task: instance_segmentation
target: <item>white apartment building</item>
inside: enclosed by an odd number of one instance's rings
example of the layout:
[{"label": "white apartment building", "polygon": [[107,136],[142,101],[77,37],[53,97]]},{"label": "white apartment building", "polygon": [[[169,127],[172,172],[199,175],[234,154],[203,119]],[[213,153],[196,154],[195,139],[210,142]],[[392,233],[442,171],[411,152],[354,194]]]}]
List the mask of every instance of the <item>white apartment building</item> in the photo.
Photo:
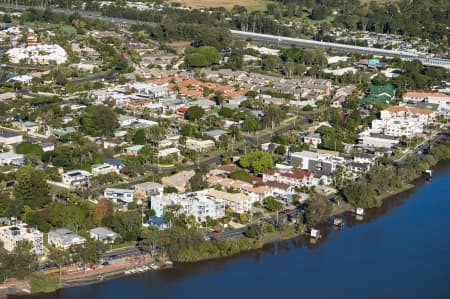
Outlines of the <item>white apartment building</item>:
[{"label": "white apartment building", "polygon": [[303,151],[301,152],[295,152],[291,154],[291,164],[299,168],[308,170],[314,173],[318,173],[328,175],[332,173],[341,165],[345,164],[345,158],[341,157],[336,153],[323,153],[307,151]]},{"label": "white apartment building", "polygon": [[19,63],[24,60],[29,64],[42,64],[47,65],[51,63],[62,64],[66,62],[68,58],[66,51],[60,46],[56,44],[54,45],[44,44],[38,45],[30,46],[23,48],[13,48],[7,51],[6,53],[9,57],[10,62],[15,63]]},{"label": "white apartment building", "polygon": [[380,112],[380,119],[383,120],[399,119],[402,120],[409,120],[420,123],[426,125],[434,120],[435,116],[433,111],[430,109],[419,108],[403,106],[392,106],[385,109]]},{"label": "white apartment building", "polygon": [[133,202],[135,190],[134,189],[130,189],[110,188],[106,188],[104,191],[104,198],[105,198],[114,202],[115,203],[125,204],[126,205],[132,202]]},{"label": "white apartment building", "polygon": [[388,136],[399,137],[403,136],[410,137],[423,133],[423,124],[414,120],[404,119],[391,119],[387,120],[372,120],[371,133],[378,133],[383,134]]},{"label": "white apartment building", "polygon": [[132,84],[128,85],[128,90],[132,90],[135,91],[136,95],[147,97],[157,98],[161,97],[165,97],[169,95],[168,90],[168,85],[166,84],[161,85],[150,83],[137,82]]},{"label": "white apartment building", "polygon": [[259,201],[259,199],[252,197],[242,193],[230,193],[217,190],[213,189],[208,189],[201,192],[205,195],[215,199],[226,203],[226,205],[230,206],[233,211],[237,213],[243,213],[251,210],[251,208],[254,202]]},{"label": "white apartment building", "polygon": [[76,234],[70,230],[65,228],[61,228],[54,231],[50,231],[48,234],[48,243],[51,245],[61,249],[66,250],[73,246],[82,245],[85,243],[86,239]]},{"label": "white apartment building", "polygon": [[15,248],[18,242],[26,240],[31,242],[33,246],[33,250],[34,254],[39,255],[44,254],[43,237],[43,233],[36,228],[28,226],[27,224],[19,224],[10,226],[0,227],[0,240],[3,244],[4,249],[9,252],[12,252]]},{"label": "white apartment building", "polygon": [[315,181],[314,182],[314,177],[313,173],[307,170],[299,169],[295,169],[291,170],[283,171],[268,170],[263,173],[263,182],[274,182],[286,184],[292,186],[300,187],[304,186],[308,187],[313,185]]},{"label": "white apartment building", "polygon": [[207,216],[213,219],[219,219],[225,217],[225,203],[223,200],[215,198],[206,194],[196,193],[187,193],[185,194],[165,194],[153,196],[151,198],[151,207],[156,213],[156,217],[163,217],[167,206],[176,205],[180,205],[181,209],[177,213],[183,213],[189,216],[194,216],[198,222],[205,222]]},{"label": "white apartment building", "polygon": [[118,174],[119,172],[118,168],[110,164],[109,164],[103,163],[105,164],[101,164],[93,165],[91,169],[92,173],[93,177],[94,176],[111,173],[116,173]]}]

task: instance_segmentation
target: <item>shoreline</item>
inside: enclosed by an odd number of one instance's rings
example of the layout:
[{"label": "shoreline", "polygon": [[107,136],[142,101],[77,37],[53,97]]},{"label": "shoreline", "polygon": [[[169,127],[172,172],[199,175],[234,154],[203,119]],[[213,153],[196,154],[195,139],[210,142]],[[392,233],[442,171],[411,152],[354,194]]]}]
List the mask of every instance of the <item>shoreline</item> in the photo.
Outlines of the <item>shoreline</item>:
[{"label": "shoreline", "polygon": [[[308,236],[303,232],[286,232],[285,234],[281,233],[273,238],[270,238],[266,240],[260,240],[260,244],[256,247],[249,250],[243,250],[235,254],[215,257],[210,257],[191,262],[175,262],[178,264],[190,264],[211,261],[227,258],[231,258],[240,254],[252,252],[260,250],[266,246],[280,242]],[[137,273],[126,275],[122,269],[113,274],[107,276],[100,280],[96,279],[89,279],[68,283],[62,286],[58,290],[88,285],[97,284],[107,281],[121,278],[129,276],[132,277],[139,274],[144,274],[147,272]],[[404,187],[391,193],[381,196],[382,205],[388,200],[394,197],[401,196],[409,191],[414,190],[417,186],[426,182],[423,176],[419,175],[410,182],[406,183]],[[334,227],[329,221],[332,217],[345,215],[352,212],[353,207],[349,207],[334,214],[330,214],[322,224],[319,225],[322,227]],[[443,167],[450,168],[450,159],[438,161],[434,166],[430,167],[433,171]],[[20,289],[15,295],[25,296],[35,294],[37,293],[19,293]],[[174,265],[170,267],[161,267],[161,269],[151,271],[157,271],[166,270],[176,266]],[[0,299],[7,298],[8,294],[3,297],[0,294]],[[371,210],[377,209],[380,207],[368,209]],[[321,244],[319,240],[317,245]]]}]

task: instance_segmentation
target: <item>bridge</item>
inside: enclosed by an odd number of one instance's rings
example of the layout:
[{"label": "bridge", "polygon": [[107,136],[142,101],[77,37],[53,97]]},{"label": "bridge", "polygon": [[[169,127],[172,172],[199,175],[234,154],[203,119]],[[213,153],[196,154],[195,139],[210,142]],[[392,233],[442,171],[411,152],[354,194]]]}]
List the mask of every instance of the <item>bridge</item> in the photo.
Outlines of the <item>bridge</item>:
[{"label": "bridge", "polygon": [[425,57],[420,55],[411,53],[404,51],[389,50],[367,47],[356,46],[336,43],[319,41],[297,38],[264,34],[234,30],[230,30],[233,37],[239,38],[244,40],[249,39],[262,42],[280,45],[293,45],[305,48],[314,48],[319,47],[325,49],[329,49],[352,53],[376,55],[394,58],[399,58],[406,61],[418,60],[422,62],[423,65],[447,68],[445,69],[450,69],[450,59]]}]

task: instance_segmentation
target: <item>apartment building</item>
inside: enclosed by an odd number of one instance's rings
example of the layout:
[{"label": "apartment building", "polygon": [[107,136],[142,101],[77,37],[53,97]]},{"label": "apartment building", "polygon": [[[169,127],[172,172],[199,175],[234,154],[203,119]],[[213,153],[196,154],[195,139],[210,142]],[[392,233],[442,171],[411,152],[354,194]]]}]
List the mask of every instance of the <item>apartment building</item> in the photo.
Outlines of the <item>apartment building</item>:
[{"label": "apartment building", "polygon": [[12,225],[10,226],[0,227],[0,240],[3,244],[4,249],[9,252],[12,252],[15,248],[18,242],[24,241],[28,241],[32,243],[33,247],[32,249],[33,253],[39,256],[44,254],[43,237],[43,233],[36,228],[23,223],[23,224]]}]

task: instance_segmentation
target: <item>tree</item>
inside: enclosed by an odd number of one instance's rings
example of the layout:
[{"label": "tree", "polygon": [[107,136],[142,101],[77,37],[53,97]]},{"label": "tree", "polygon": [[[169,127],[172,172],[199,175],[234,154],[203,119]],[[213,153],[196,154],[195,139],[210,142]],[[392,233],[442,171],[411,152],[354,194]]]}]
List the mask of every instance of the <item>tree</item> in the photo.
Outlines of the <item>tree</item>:
[{"label": "tree", "polygon": [[201,107],[197,106],[193,106],[189,108],[188,108],[184,115],[187,120],[195,121],[199,119],[204,116],[205,112],[205,110]]},{"label": "tree", "polygon": [[265,199],[264,206],[265,208],[272,212],[279,211],[280,211],[283,209],[283,205],[280,201],[276,200],[273,196],[270,196]]},{"label": "tree", "polygon": [[193,191],[198,191],[207,188],[208,184],[207,183],[204,179],[204,175],[202,172],[198,171],[199,172],[196,172],[194,176],[193,175],[189,181],[190,187],[190,189]]},{"label": "tree", "polygon": [[119,126],[116,114],[109,107],[101,105],[96,106],[90,106],[86,108],[81,116],[80,121],[81,129],[86,133],[93,136],[113,136],[114,132]]},{"label": "tree", "polygon": [[331,204],[325,197],[316,193],[312,193],[307,203],[307,207],[305,209],[305,216],[306,222],[310,225],[315,225],[319,223],[322,219],[330,214],[332,209]]},{"label": "tree", "polygon": [[47,183],[45,179],[45,176],[43,171],[35,169],[30,166],[22,166],[17,170],[16,175],[16,182],[14,190],[14,195],[17,200],[22,201],[28,205],[33,208],[41,207],[48,203],[51,199]]},{"label": "tree", "polygon": [[106,217],[112,216],[114,209],[113,205],[111,201],[105,198],[101,198],[98,202],[94,210],[93,215],[93,222],[98,226],[102,225],[102,220]]},{"label": "tree", "polygon": [[252,183],[252,177],[247,171],[240,169],[237,170],[233,172],[228,176],[232,179],[239,180],[250,183]]},{"label": "tree", "polygon": [[273,159],[271,154],[257,150],[257,151],[250,152],[244,155],[240,158],[239,163],[242,167],[249,169],[251,172],[256,173],[260,173],[265,171],[273,166]]},{"label": "tree", "polygon": [[146,142],[146,137],[145,130],[143,129],[138,129],[135,133],[133,137],[133,144],[144,145]]},{"label": "tree", "polygon": [[274,55],[267,55],[262,58],[262,65],[264,70],[269,71],[273,71],[277,70],[278,67],[281,62],[280,58],[278,56]]},{"label": "tree", "polygon": [[199,53],[192,53],[185,56],[185,60],[186,64],[190,67],[204,67],[208,66],[208,61],[207,57]]}]

